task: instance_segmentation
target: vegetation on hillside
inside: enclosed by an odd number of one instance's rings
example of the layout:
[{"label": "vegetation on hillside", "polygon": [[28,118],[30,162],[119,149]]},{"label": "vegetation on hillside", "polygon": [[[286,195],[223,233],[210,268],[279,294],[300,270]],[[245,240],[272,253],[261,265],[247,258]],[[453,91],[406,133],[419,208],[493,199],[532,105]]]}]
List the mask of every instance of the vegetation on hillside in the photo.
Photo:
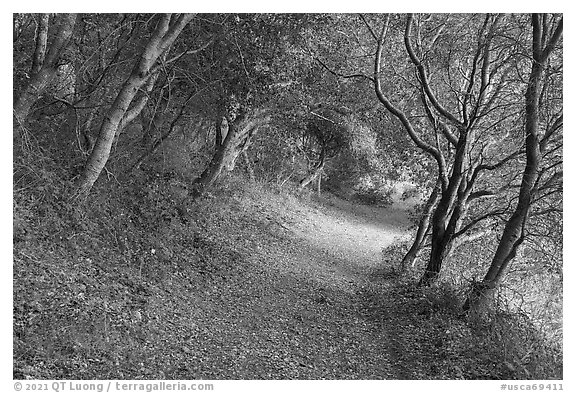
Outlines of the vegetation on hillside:
[{"label": "vegetation on hillside", "polygon": [[562,378],[563,66],[562,14],[419,14],[413,15],[275,14],[14,14],[13,198],[14,378],[31,379],[551,379]]}]

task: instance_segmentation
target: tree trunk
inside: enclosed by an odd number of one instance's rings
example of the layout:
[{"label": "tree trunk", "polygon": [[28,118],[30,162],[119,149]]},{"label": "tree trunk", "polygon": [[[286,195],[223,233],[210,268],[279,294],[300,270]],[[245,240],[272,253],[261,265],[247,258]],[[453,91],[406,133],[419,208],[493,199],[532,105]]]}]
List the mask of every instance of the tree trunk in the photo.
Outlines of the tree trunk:
[{"label": "tree trunk", "polygon": [[[38,32],[35,51],[32,68],[33,72],[28,82],[19,95],[14,105],[13,112],[15,118],[20,124],[24,124],[27,117],[34,103],[39,99],[56,75],[61,53],[67,46],[74,29],[77,14],[59,14],[58,19],[59,29],[54,40],[48,49],[48,53],[44,55],[46,51],[44,41],[46,38],[44,32]],[[39,30],[44,28],[45,17],[41,17]]]},{"label": "tree trunk", "polygon": [[41,96],[56,74],[56,68],[44,68],[32,76],[24,90],[20,94],[14,106],[14,115],[16,119],[20,124],[24,124],[33,105]]},{"label": "tree trunk", "polygon": [[533,30],[532,61],[532,67],[525,95],[526,116],[525,129],[526,162],[516,208],[507,222],[490,267],[481,283],[474,285],[463,307],[466,311],[472,309],[478,311],[488,304],[493,294],[503,279],[505,273],[510,262],[515,258],[518,248],[524,240],[524,230],[530,218],[529,212],[539,173],[541,160],[539,122],[540,102],[544,67],[562,32],[563,20],[560,21],[554,33],[550,37],[549,42],[545,44],[546,31],[542,32],[543,23],[541,15],[533,14],[532,19]]},{"label": "tree trunk", "polygon": [[111,148],[118,129],[128,112],[130,104],[139,90],[153,75],[152,69],[160,56],[168,50],[180,33],[194,16],[190,14],[184,14],[171,19],[171,14],[163,14],[153,34],[127,80],[122,87],[101,125],[98,138],[85,166],[84,170],[76,183],[73,198],[83,197],[87,195],[103,169],[109,157]]},{"label": "tree trunk", "polygon": [[420,286],[429,286],[435,282],[438,277],[441,270],[443,261],[450,250],[452,241],[459,222],[461,222],[465,200],[461,200],[463,189],[465,159],[468,146],[468,136],[466,130],[462,130],[458,142],[455,154],[451,177],[446,189],[442,190],[439,202],[432,216],[432,225],[431,253],[429,262],[423,275],[418,284]]},{"label": "tree trunk", "polygon": [[408,265],[413,266],[416,257],[423,244],[425,236],[429,233],[431,216],[435,206],[439,200],[440,182],[437,182],[426,203],[421,217],[413,244],[401,262],[401,270],[405,271]]},{"label": "tree trunk", "polygon": [[148,101],[149,96],[153,89],[156,81],[158,77],[159,73],[156,73],[149,77],[146,83],[145,88],[142,92],[138,100],[133,103],[131,108],[126,112],[120,123],[118,127],[117,134],[117,138],[119,137],[121,132],[140,114],[146,105]]},{"label": "tree trunk", "polygon": [[[453,201],[449,207],[441,210],[439,215],[433,217],[431,247],[431,253],[429,262],[423,276],[419,282],[418,286],[430,286],[436,281],[441,271],[443,263],[449,256],[454,246],[454,234],[458,231],[463,220],[466,214],[466,200],[460,200],[458,201]],[[446,211],[446,213],[441,212]]]},{"label": "tree trunk", "polygon": [[35,51],[33,56],[33,60],[31,68],[31,74],[35,74],[39,72],[43,64],[45,57],[47,46],[48,33],[49,23],[49,14],[39,14],[38,19],[36,32],[35,45]]},{"label": "tree trunk", "polygon": [[421,286],[430,286],[436,281],[441,271],[442,265],[444,261],[449,254],[452,248],[453,238],[457,228],[455,222],[460,221],[462,217],[460,208],[456,207],[452,200],[451,205],[443,206],[441,201],[432,219],[432,224],[431,253],[429,262],[423,275],[418,285]]},{"label": "tree trunk", "polygon": [[[152,118],[148,121],[149,125],[144,133],[142,143],[145,147],[147,144],[147,139],[151,138],[153,134],[159,133],[160,135],[151,145],[136,161],[127,172],[127,174],[139,168],[144,161],[146,159],[157,151],[163,142],[170,137],[175,129],[178,122],[183,115],[188,102],[197,93],[193,93],[188,98],[180,107],[178,114],[171,120],[168,130],[164,133],[162,133],[162,124],[165,120],[164,111],[160,111],[157,107],[152,114],[148,113],[144,118]],[[217,145],[220,145],[219,138],[221,141],[221,133],[220,129],[222,121],[220,117],[216,123],[216,141]]]},{"label": "tree trunk", "polygon": [[445,229],[447,225],[446,220],[437,217],[433,219],[432,226],[431,255],[425,271],[418,284],[418,286],[430,286],[436,281],[440,273],[443,261],[447,251],[447,247],[449,240],[449,235],[447,234]]},{"label": "tree trunk", "polygon": [[302,190],[316,179],[320,175],[323,170],[324,165],[322,164],[318,166],[315,166],[313,170],[305,177],[300,181],[299,185],[299,189]]},{"label": "tree trunk", "polygon": [[255,182],[255,178],[254,169],[251,162],[246,149],[244,149],[242,153],[243,158],[245,163],[247,172],[249,176],[249,179],[253,182]]},{"label": "tree trunk", "polygon": [[217,144],[216,149],[211,161],[199,177],[192,182],[193,187],[192,198],[198,198],[215,183],[223,171],[233,171],[238,155],[241,154],[250,142],[251,138],[257,133],[262,126],[268,123],[270,119],[265,110],[258,110],[248,117],[244,114],[237,117],[233,122],[229,122],[226,136],[220,145]]},{"label": "tree trunk", "polygon": [[320,176],[324,168],[326,159],[325,154],[325,150],[323,147],[320,156],[319,162],[315,164],[311,171],[300,181],[299,185],[299,189],[302,190]]}]

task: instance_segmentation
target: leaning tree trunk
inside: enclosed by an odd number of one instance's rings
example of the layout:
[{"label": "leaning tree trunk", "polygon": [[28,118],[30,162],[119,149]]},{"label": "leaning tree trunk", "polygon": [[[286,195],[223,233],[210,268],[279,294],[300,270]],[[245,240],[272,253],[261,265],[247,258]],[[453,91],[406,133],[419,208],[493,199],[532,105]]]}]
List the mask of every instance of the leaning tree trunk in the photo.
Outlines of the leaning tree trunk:
[{"label": "leaning tree trunk", "polygon": [[320,156],[319,161],[315,164],[310,172],[300,181],[299,185],[299,189],[302,190],[316,179],[321,175],[324,169],[326,158],[325,152],[325,148],[323,146]]},{"label": "leaning tree trunk", "polygon": [[15,101],[13,111],[14,116],[20,124],[24,123],[33,105],[42,95],[46,90],[52,80],[56,76],[61,55],[63,51],[67,46],[73,32],[76,21],[77,14],[61,14],[57,16],[57,23],[59,27],[55,37],[48,49],[47,46],[48,22],[48,16],[44,14],[39,17],[39,25],[36,40],[35,52],[33,56],[33,62],[31,70],[31,76],[28,82]]},{"label": "leaning tree trunk", "polygon": [[453,202],[447,210],[447,213],[433,218],[432,228],[431,251],[430,259],[423,275],[418,285],[421,286],[431,286],[437,279],[441,271],[443,263],[449,256],[453,248],[455,241],[455,235],[460,228],[462,222],[466,215],[467,207],[466,209],[467,201],[465,200]]},{"label": "leaning tree trunk", "polygon": [[125,113],[121,121],[118,126],[116,134],[116,139],[118,139],[122,131],[132,122],[138,117],[146,105],[148,101],[149,96],[153,89],[159,74],[160,73],[156,73],[149,77],[147,82],[146,82],[144,90],[138,99],[133,103],[131,108]]},{"label": "leaning tree trunk", "polygon": [[144,86],[155,73],[154,67],[159,57],[167,51],[187,24],[193,18],[193,14],[183,14],[172,19],[170,14],[163,14],[148,43],[144,49],[130,76],[122,87],[101,125],[98,138],[81,175],[76,183],[72,198],[82,197],[87,195],[103,169],[110,155],[110,151],[116,134],[123,121],[126,121],[126,115],[130,115],[129,109],[130,105],[140,88]]},{"label": "leaning tree trunk", "polygon": [[[216,142],[216,150],[209,164],[198,178],[193,181],[192,186],[193,188],[192,197],[197,198],[203,195],[216,181],[225,170],[229,172],[234,169],[237,158],[249,144],[251,139],[259,130],[263,126],[268,123],[270,119],[267,114],[267,110],[262,109],[255,111],[250,117],[244,114],[240,115],[232,122],[228,122],[228,131],[225,138],[220,143]],[[219,132],[217,129],[217,139]]]},{"label": "leaning tree trunk", "polygon": [[532,19],[533,30],[532,61],[532,67],[525,95],[526,118],[525,129],[526,162],[517,203],[515,210],[506,224],[500,241],[490,267],[483,280],[474,286],[464,305],[464,310],[474,309],[479,310],[488,303],[494,292],[501,282],[509,264],[516,256],[517,250],[524,240],[524,230],[530,218],[529,213],[538,178],[542,157],[541,150],[541,137],[539,123],[540,102],[544,67],[552,51],[555,47],[562,33],[563,18],[559,23],[546,45],[545,38],[548,32],[542,30],[544,25],[542,15],[533,14]]},{"label": "leaning tree trunk", "polygon": [[424,240],[430,229],[430,220],[434,209],[439,199],[439,192],[440,184],[437,182],[426,203],[420,220],[414,241],[411,247],[404,257],[401,263],[401,270],[405,271],[408,265],[413,265],[416,257],[424,242]]}]

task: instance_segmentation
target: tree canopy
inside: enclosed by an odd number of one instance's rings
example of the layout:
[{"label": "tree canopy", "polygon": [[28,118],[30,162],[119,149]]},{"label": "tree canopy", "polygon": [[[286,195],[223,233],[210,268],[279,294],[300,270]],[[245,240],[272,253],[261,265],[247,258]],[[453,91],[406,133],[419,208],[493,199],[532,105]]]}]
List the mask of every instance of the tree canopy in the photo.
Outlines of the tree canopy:
[{"label": "tree canopy", "polygon": [[417,287],[435,286],[447,270],[469,289],[462,298],[463,312],[479,311],[493,303],[495,292],[514,297],[504,284],[512,266],[519,267],[509,280],[521,288],[521,277],[539,278],[549,274],[562,282],[563,165],[563,15],[557,14],[146,14],[17,14],[13,14],[14,143],[16,184],[40,173],[33,165],[57,169],[60,202],[86,212],[92,201],[134,183],[162,176],[177,177],[183,190],[172,202],[184,221],[218,184],[228,184],[231,172],[269,187],[288,188],[301,195],[310,187],[362,204],[387,206],[412,197],[414,233],[397,262],[402,274],[415,275]]}]

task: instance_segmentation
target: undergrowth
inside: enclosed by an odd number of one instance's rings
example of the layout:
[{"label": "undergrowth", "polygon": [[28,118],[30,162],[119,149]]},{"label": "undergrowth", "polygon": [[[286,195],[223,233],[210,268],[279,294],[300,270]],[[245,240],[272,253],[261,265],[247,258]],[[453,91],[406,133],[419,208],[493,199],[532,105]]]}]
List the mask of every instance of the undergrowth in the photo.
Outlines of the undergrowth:
[{"label": "undergrowth", "polygon": [[[196,204],[190,212],[184,212],[185,203],[173,189],[179,186],[179,180],[164,175],[139,176],[124,184],[100,185],[83,205],[68,202],[69,183],[59,180],[70,175],[54,171],[48,159],[32,159],[28,156],[15,157],[13,212],[14,224],[14,378],[76,378],[80,379],[157,378],[183,377],[178,370],[179,359],[186,354],[184,349],[170,347],[177,343],[184,343],[194,333],[174,326],[190,326],[182,321],[199,308],[200,301],[189,294],[201,294],[210,288],[212,282],[234,276],[241,278],[243,256],[227,242],[220,241],[206,227],[208,222],[218,220],[213,200],[206,199]],[[209,318],[212,305],[206,303],[204,314],[195,318]],[[195,375],[189,369],[186,378],[193,379]]]},{"label": "undergrowth", "polygon": [[[416,285],[422,271],[417,268],[401,271],[398,263],[411,245],[407,242],[398,242],[383,250],[383,270],[396,280],[395,287],[399,294],[400,306],[405,313],[410,313],[419,317],[419,329],[422,335],[428,335],[426,340],[446,349],[446,364],[434,367],[439,369],[456,367],[457,374],[466,379],[563,379],[563,353],[562,342],[551,338],[521,309],[511,307],[502,296],[497,295],[492,306],[480,314],[465,314],[461,308],[470,288],[446,274],[432,287],[420,288]],[[380,277],[386,273],[380,272]]]},{"label": "undergrowth", "polygon": [[[280,241],[275,229],[279,218],[288,223],[305,205],[320,208],[325,201],[311,192],[300,193],[234,176],[226,178],[199,200],[191,201],[186,190],[190,179],[170,173],[144,171],[122,181],[101,182],[83,205],[68,201],[71,173],[50,161],[40,150],[27,149],[15,155],[13,205],[14,289],[14,378],[21,379],[183,379],[216,378],[223,374],[242,378],[231,365],[238,362],[233,348],[220,349],[224,335],[238,333],[238,346],[260,339],[251,324],[241,328],[229,324],[237,302],[259,302],[267,297],[257,287],[270,280],[269,273],[248,262],[255,248]],[[386,306],[399,324],[397,334],[408,351],[398,350],[397,358],[408,368],[413,366],[419,378],[478,379],[538,379],[561,378],[561,349],[544,342],[530,321],[520,314],[501,311],[483,319],[463,318],[459,308],[463,293],[448,284],[426,289],[415,288],[411,278],[387,267],[372,273],[372,280],[396,297],[393,305],[384,296],[370,313]],[[384,252],[386,266],[400,258],[407,245],[398,242]],[[379,298],[372,292],[361,294],[375,301]],[[281,375],[279,370],[272,369],[266,375]],[[301,363],[295,363],[295,370],[300,370]],[[275,362],[263,362],[273,368]],[[213,356],[215,349],[223,353]]]}]

